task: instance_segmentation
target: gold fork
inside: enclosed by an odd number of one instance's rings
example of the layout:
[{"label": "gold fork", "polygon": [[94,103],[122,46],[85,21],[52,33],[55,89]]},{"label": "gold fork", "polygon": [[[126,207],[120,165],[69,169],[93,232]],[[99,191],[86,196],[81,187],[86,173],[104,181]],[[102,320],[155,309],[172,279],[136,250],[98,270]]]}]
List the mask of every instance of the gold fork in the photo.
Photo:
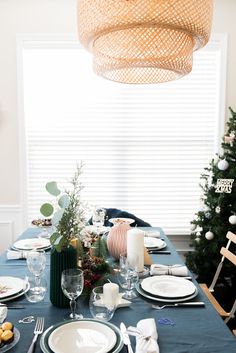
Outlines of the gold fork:
[{"label": "gold fork", "polygon": [[44,317],[38,317],[36,321],[35,327],[34,330],[34,336],[31,344],[29,348],[27,353],[33,353],[35,344],[37,340],[38,336],[38,335],[42,334],[44,327]]}]

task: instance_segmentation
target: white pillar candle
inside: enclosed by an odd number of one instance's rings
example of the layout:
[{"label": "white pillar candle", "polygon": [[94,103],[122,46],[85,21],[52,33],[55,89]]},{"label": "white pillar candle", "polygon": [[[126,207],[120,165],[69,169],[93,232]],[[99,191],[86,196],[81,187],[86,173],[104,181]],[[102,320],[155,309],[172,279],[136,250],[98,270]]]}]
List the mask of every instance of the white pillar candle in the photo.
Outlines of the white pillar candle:
[{"label": "white pillar candle", "polygon": [[127,231],[127,258],[136,268],[137,272],[142,272],[144,268],[144,232],[136,228]]},{"label": "white pillar candle", "polygon": [[119,292],[119,288],[118,284],[114,283],[107,283],[103,285],[103,303],[108,307],[113,307],[116,305],[118,298]]}]

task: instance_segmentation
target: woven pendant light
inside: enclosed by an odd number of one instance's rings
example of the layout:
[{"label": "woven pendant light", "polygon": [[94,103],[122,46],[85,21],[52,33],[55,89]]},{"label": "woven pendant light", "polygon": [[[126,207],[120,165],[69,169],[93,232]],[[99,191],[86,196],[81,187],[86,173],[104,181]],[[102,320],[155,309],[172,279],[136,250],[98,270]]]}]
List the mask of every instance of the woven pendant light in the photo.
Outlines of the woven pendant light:
[{"label": "woven pendant light", "polygon": [[202,47],[209,41],[213,8],[212,0],[78,0],[77,7],[79,40],[94,56],[94,71],[99,75],[107,79],[124,83],[155,83],[176,80],[192,71],[193,51]]}]

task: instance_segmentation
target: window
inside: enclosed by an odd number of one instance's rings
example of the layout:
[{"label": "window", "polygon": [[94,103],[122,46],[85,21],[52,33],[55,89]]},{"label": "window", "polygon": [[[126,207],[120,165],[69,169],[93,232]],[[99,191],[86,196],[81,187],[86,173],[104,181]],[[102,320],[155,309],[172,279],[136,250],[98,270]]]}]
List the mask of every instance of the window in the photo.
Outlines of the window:
[{"label": "window", "polygon": [[83,197],[88,203],[108,207],[114,207],[129,211],[155,226],[161,226],[167,234],[189,234],[189,223],[199,208],[200,190],[199,185],[200,174],[216,151],[223,131],[220,127],[219,120],[224,121],[224,100],[221,96],[221,90],[224,85],[224,69],[225,39],[220,36],[210,42],[207,47],[195,53],[193,70],[190,75],[177,81],[155,85],[126,85],[110,82],[96,76],[92,71],[91,56],[78,45],[76,37],[21,38],[19,49],[21,55],[26,158],[26,177],[27,190],[26,201],[28,220],[39,217],[39,207],[48,197],[44,187],[47,181],[55,180],[64,185],[72,177],[77,162],[84,161],[82,180],[84,185]]}]

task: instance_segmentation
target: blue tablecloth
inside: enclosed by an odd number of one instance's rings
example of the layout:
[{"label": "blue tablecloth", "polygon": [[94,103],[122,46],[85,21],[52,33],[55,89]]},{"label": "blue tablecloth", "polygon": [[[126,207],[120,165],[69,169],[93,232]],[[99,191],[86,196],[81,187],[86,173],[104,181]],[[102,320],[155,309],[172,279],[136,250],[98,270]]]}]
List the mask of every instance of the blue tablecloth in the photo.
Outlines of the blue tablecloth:
[{"label": "blue tablecloth", "polygon": [[[156,322],[159,337],[158,341],[160,349],[160,353],[236,353],[236,339],[199,288],[199,293],[195,300],[205,302],[205,307],[197,308],[169,308],[159,311],[152,309],[151,304],[152,302],[140,296],[133,300],[130,307],[122,308],[117,309],[111,322],[119,327],[120,322],[124,321],[127,326],[132,325],[136,325],[139,320],[146,318],[154,318]],[[27,352],[33,336],[34,323],[28,324],[21,324],[17,321],[28,315],[45,316],[45,329],[52,325],[62,321],[69,309],[60,309],[52,305],[47,294],[43,302],[33,304],[28,302],[24,296],[14,300],[10,303],[18,303],[23,305],[24,309],[18,310],[8,309],[8,320],[13,322],[20,332],[21,336],[20,340],[15,347],[11,348],[12,353],[18,352],[19,353]],[[24,278],[26,268],[26,264],[25,260],[7,260],[5,252],[0,258],[0,263],[1,275],[17,276]],[[152,255],[153,262],[170,265],[183,262],[176,252],[173,246],[160,228],[152,228],[152,230],[159,230],[167,243],[167,250],[171,251],[171,255]],[[78,305],[79,311],[86,317],[91,317],[87,303],[82,298],[78,298]],[[35,237],[40,230],[31,228],[25,231],[20,238]],[[164,325],[160,323],[162,318],[166,318],[172,321],[175,325]],[[46,274],[49,274],[49,268],[50,252],[47,252],[47,259]],[[35,352],[41,352],[38,340]],[[132,339],[133,347],[135,348],[134,340]],[[126,352],[125,346],[121,352]]]}]

